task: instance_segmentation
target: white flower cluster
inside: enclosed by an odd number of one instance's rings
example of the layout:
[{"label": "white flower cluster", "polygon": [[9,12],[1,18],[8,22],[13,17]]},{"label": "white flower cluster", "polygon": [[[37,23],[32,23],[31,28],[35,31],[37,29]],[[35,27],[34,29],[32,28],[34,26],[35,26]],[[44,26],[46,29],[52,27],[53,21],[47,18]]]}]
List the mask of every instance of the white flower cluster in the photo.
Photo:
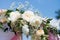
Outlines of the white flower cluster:
[{"label": "white flower cluster", "polygon": [[[44,30],[43,29],[40,29],[38,30],[39,27],[41,27],[41,24],[43,27],[44,25],[42,24],[44,22],[45,25],[45,22],[47,22],[47,21],[49,18],[44,18],[35,14],[35,12],[29,10],[25,11],[22,13],[18,11],[14,11],[9,13],[9,16],[8,17],[4,17],[4,18],[0,19],[0,22],[4,23],[4,22],[6,22],[6,21],[11,21],[12,23],[15,23],[16,21],[18,21],[19,18],[22,18],[22,20],[19,20],[19,21],[22,21],[20,22],[22,24],[22,31],[24,34],[28,35],[30,31],[29,27],[31,26],[34,29],[34,26],[36,29],[35,31],[36,31],[36,35],[39,35],[40,36],[40,35],[44,35]],[[6,14],[5,12],[9,10],[0,10],[0,15],[4,13],[5,13],[4,15]],[[50,25],[54,26],[55,24],[53,25],[52,21],[50,22]],[[30,23],[28,24],[28,23]],[[1,16],[0,16],[1,17]],[[55,22],[54,22],[55,23]],[[57,24],[56,25],[57,25]],[[32,30],[32,29],[31,29]],[[34,31],[34,30],[33,31]]]},{"label": "white flower cluster", "polygon": [[[17,19],[22,18],[24,18],[22,19],[30,23],[31,27],[32,26],[40,27],[40,25],[42,22],[42,18],[39,16],[34,14],[34,12],[27,10],[29,11],[26,11],[22,14],[17,11],[13,12],[11,12],[9,18],[8,16],[8,21],[9,19],[12,23],[13,22],[17,21]],[[28,29],[29,26],[25,24],[24,24],[23,28],[22,26],[23,33],[28,34],[29,32],[29,27]],[[39,33],[38,31],[37,33]]]},{"label": "white flower cluster", "polygon": [[[31,25],[33,27],[31,28],[36,27],[36,29],[39,27],[41,27],[41,25],[43,22],[44,20],[46,23],[47,19],[50,19],[48,18],[44,18],[35,14],[33,11],[27,10],[25,11],[24,11],[23,15],[22,13],[18,11],[14,11],[10,13],[9,12],[9,17],[5,18],[7,17],[5,17],[1,19],[0,18],[0,22],[5,23],[3,22],[10,21],[13,23],[17,21],[18,21],[19,18],[22,18],[22,20],[20,20],[23,25],[22,26],[22,32],[27,35],[28,35],[30,31],[29,32],[30,29],[29,28],[30,26],[29,25]],[[36,30],[36,34],[39,35],[43,35],[44,34],[44,30],[42,29],[38,30]],[[7,13],[5,12],[9,10],[7,10],[3,9],[5,10],[0,10],[0,15],[2,15],[4,12],[4,15]],[[54,20],[52,21],[50,21],[50,25],[55,26],[56,28],[57,24],[55,24]],[[27,21],[29,24],[28,26]],[[0,17],[1,17],[2,16],[0,16]],[[53,23],[52,24],[52,22],[53,22]],[[43,26],[43,25],[42,24],[42,26]]]},{"label": "white flower cluster", "polygon": [[[51,26],[51,25],[55,27],[57,27],[58,26],[58,23],[56,23],[57,21],[56,22],[54,20],[51,21],[50,20],[49,18],[44,18],[36,14],[40,12],[35,11],[35,12],[31,11],[33,9],[33,6],[32,5],[30,6],[31,8],[28,8],[28,10],[26,10],[28,5],[30,4],[26,1],[26,4],[25,5],[22,4],[19,5],[19,7],[14,10],[13,10],[14,8],[13,7],[14,7],[14,3],[11,6],[10,8],[11,8],[11,10],[5,10],[5,9],[0,10],[0,21],[3,24],[3,23],[7,23],[8,26],[11,26],[11,28],[14,32],[19,33],[23,32],[24,34],[28,36],[29,34],[34,34],[35,32],[36,36],[39,36],[40,37],[41,35],[45,35],[45,32],[46,30],[44,31],[44,29],[43,29],[45,27]],[[8,21],[10,24],[8,24]],[[3,15],[1,16],[1,15]],[[59,27],[58,28],[59,29]],[[22,9],[22,10],[21,9]],[[13,10],[13,11],[12,11]],[[22,28],[22,29],[21,29]],[[47,29],[47,28],[46,28]],[[21,30],[20,29],[21,29]]]},{"label": "white flower cluster", "polygon": [[21,14],[17,11],[13,12],[12,13],[11,11],[10,16],[11,17],[7,18],[13,22],[15,22],[19,17],[20,19]]}]

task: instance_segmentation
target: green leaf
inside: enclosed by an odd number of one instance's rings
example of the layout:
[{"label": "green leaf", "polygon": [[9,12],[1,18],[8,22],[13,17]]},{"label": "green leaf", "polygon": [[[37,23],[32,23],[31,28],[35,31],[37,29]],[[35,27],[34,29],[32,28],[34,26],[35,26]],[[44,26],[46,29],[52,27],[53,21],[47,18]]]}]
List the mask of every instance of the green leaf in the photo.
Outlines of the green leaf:
[{"label": "green leaf", "polygon": [[4,29],[2,24],[0,22],[0,29]]},{"label": "green leaf", "polygon": [[7,10],[6,15],[9,16],[9,14],[14,10]]},{"label": "green leaf", "polygon": [[44,36],[42,34],[41,36],[41,40],[44,40]]},{"label": "green leaf", "polygon": [[20,10],[20,13],[23,14],[24,12],[24,10]]},{"label": "green leaf", "polygon": [[19,18],[18,20],[23,20],[23,18]]},{"label": "green leaf", "polygon": [[16,11],[18,11],[20,10],[16,8]]},{"label": "green leaf", "polygon": [[47,27],[43,27],[43,29],[46,35],[47,33],[48,35],[48,31]]},{"label": "green leaf", "polygon": [[53,19],[47,19],[47,23],[51,23],[49,22]]},{"label": "green leaf", "polygon": [[49,23],[46,23],[46,26],[49,26]]},{"label": "green leaf", "polygon": [[10,21],[7,23],[11,30],[11,21]]}]

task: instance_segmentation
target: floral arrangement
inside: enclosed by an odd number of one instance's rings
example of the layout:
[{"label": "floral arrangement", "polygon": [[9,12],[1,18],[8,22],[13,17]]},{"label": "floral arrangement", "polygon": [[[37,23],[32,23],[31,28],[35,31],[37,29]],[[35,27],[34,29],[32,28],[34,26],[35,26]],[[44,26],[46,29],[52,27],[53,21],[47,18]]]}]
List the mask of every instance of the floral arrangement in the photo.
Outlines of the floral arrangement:
[{"label": "floral arrangement", "polygon": [[[32,40],[48,40],[48,31],[51,30],[55,30],[52,32],[58,33],[57,32],[56,29],[57,31],[57,29],[52,27],[51,29],[52,24],[51,26],[50,23],[50,21],[53,19],[45,18],[44,18],[38,15],[38,12],[35,12],[30,10],[26,10],[15,8],[17,9],[11,10],[6,9],[8,10],[6,10],[4,9],[0,11],[0,28],[4,30],[4,31],[8,31],[8,30],[15,33],[15,34],[19,34],[19,35],[23,33],[24,34],[28,37],[29,35],[32,36]],[[7,25],[6,27],[4,26]],[[35,13],[36,13],[36,14],[35,15]],[[55,32],[55,31],[56,31],[56,32]]]}]

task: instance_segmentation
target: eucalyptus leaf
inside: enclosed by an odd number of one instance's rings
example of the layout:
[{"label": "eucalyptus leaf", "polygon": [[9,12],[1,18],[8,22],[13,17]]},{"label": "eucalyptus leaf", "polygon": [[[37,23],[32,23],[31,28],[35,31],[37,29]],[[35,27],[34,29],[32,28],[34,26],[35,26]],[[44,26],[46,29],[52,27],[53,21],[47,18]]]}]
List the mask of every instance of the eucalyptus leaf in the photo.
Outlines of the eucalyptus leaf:
[{"label": "eucalyptus leaf", "polygon": [[47,23],[51,23],[49,22],[53,19],[47,19]]},{"label": "eucalyptus leaf", "polygon": [[23,14],[24,12],[24,10],[20,10],[20,13]]},{"label": "eucalyptus leaf", "polygon": [[18,11],[20,10],[16,8],[16,11]]}]

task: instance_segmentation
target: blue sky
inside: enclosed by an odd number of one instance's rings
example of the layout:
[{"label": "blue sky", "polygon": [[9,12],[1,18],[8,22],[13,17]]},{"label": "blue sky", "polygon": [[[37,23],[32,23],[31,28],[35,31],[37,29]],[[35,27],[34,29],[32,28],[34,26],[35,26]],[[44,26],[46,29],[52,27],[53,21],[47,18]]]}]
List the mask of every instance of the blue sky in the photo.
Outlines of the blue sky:
[{"label": "blue sky", "polygon": [[25,3],[23,2],[27,1],[34,6],[34,8],[39,10],[41,13],[43,17],[55,18],[56,15],[55,12],[56,11],[60,9],[60,0],[0,0],[0,9],[8,9],[13,1],[14,2],[17,4],[20,2]]}]

